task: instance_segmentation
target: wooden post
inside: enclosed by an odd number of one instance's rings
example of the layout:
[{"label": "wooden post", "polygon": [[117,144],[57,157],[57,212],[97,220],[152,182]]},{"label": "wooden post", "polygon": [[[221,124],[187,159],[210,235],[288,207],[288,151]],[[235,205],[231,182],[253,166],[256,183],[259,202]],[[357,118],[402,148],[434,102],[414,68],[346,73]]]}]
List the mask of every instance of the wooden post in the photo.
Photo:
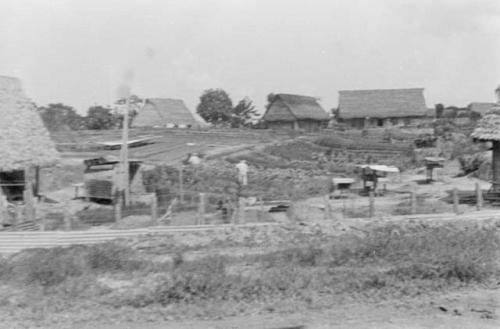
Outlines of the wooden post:
[{"label": "wooden post", "polygon": [[331,217],[331,212],[329,200],[328,195],[324,195],[326,196],[323,196],[324,206],[324,219],[330,219]]},{"label": "wooden post", "polygon": [[22,222],[23,221],[23,209],[21,205],[17,203],[15,204],[16,216],[16,217],[13,224],[15,224],[14,225]]},{"label": "wooden post", "polygon": [[181,165],[179,169],[179,193],[180,203],[183,204],[184,202],[184,198],[183,181],[183,166]]},{"label": "wooden post", "polygon": [[412,215],[417,213],[417,199],[416,186],[414,185],[411,186],[410,199],[410,212]]},{"label": "wooden post", "polygon": [[72,222],[71,215],[68,208],[68,204],[66,203],[65,202],[63,211],[64,215],[64,219],[65,229],[67,231],[71,231],[72,229]]},{"label": "wooden post", "polygon": [[198,219],[198,224],[204,225],[205,215],[205,193],[199,193],[199,200]]},{"label": "wooden post", "polygon": [[153,194],[152,198],[151,207],[151,217],[152,221],[156,223],[158,219],[158,207],[156,194]]},{"label": "wooden post", "polygon": [[453,210],[455,214],[459,214],[459,208],[458,210],[459,205],[458,190],[459,189],[455,188],[453,190]]},{"label": "wooden post", "polygon": [[239,210],[239,214],[238,223],[243,224],[245,223],[245,199],[241,197],[239,199],[239,204],[238,208]]},{"label": "wooden post", "polygon": [[483,202],[482,195],[482,191],[478,182],[477,181],[475,185],[476,193],[476,208],[479,212],[481,210]]},{"label": "wooden post", "polygon": [[3,193],[0,187],[0,221],[2,224],[7,222],[6,221],[9,219],[8,210],[8,206],[6,198]]},{"label": "wooden post", "polygon": [[34,195],[35,197],[39,197],[40,193],[40,168],[41,167],[37,166],[35,168],[35,186]]},{"label": "wooden post", "polygon": [[120,192],[119,194],[115,200],[114,211],[115,209],[115,222],[119,222],[121,220],[122,214],[122,196]]},{"label": "wooden post", "polygon": [[258,218],[260,222],[262,220],[264,216],[263,217],[264,211],[263,201],[262,197],[259,197],[258,204],[259,202],[259,214]]},{"label": "wooden post", "polygon": [[346,198],[343,198],[342,201],[343,201],[342,216],[344,219],[346,216]]},{"label": "wooden post", "polygon": [[26,220],[29,221],[35,221],[36,219],[36,211],[34,203],[34,199],[31,188],[27,188],[23,193],[23,195],[25,203],[25,212]]},{"label": "wooden post", "polygon": [[130,195],[129,172],[128,145],[128,127],[130,104],[130,95],[126,95],[126,107],[124,115],[122,130],[121,160],[120,167],[121,165],[121,175],[123,194],[123,199],[125,206],[129,206],[130,202]]},{"label": "wooden post", "polygon": [[371,191],[369,193],[369,216],[370,218],[374,217],[375,210],[374,197],[374,193],[375,192]]}]

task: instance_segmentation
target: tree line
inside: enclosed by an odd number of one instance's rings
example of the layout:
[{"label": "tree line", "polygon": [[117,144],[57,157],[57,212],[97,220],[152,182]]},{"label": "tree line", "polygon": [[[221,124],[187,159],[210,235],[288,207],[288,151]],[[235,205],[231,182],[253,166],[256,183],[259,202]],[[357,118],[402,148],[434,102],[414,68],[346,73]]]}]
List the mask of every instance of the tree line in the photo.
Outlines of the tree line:
[{"label": "tree line", "polygon": [[[113,106],[94,105],[88,109],[86,115],[80,115],[73,107],[60,103],[47,104],[47,106],[37,107],[37,110],[49,131],[72,130],[96,130],[117,129],[122,128],[123,124],[126,99],[118,99]],[[205,121],[212,124],[217,127],[229,127],[233,128],[248,127],[253,127],[258,114],[252,101],[247,97],[242,99],[234,105],[228,93],[222,89],[206,89],[201,96],[196,111]],[[133,94],[129,99],[130,106],[129,113],[129,125],[131,124],[141,108],[145,100]]]}]

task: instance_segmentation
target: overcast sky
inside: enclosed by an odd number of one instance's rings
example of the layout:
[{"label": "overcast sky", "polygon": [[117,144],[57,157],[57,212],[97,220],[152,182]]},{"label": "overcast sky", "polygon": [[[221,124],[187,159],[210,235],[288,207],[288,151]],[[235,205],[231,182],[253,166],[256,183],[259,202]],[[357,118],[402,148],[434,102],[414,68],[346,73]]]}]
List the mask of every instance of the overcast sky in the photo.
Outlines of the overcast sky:
[{"label": "overcast sky", "polygon": [[235,102],[247,95],[259,108],[263,108],[268,92],[295,93],[320,97],[324,109],[336,108],[338,90],[424,87],[428,108],[440,103],[464,106],[473,101],[494,101],[493,91],[500,82],[500,0],[366,0],[362,1],[292,0],[54,0],[0,0],[0,74],[21,77],[28,96],[41,106],[54,101],[67,103],[82,112],[95,103],[106,105],[116,100],[118,86],[128,80],[133,93],[145,97],[183,98],[190,108],[194,109],[203,90],[210,88],[224,88]]}]

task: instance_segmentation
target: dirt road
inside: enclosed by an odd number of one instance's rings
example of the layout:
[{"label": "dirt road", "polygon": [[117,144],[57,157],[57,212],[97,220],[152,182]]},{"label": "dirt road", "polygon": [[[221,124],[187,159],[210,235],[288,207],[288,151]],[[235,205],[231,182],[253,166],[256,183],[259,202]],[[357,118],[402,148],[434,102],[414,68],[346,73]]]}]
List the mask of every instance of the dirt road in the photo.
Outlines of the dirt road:
[{"label": "dirt road", "polygon": [[246,316],[240,316],[226,319],[206,321],[187,321],[179,322],[175,321],[159,323],[124,323],[103,325],[94,323],[72,327],[78,329],[89,329],[93,328],[112,329],[198,329],[206,328],[217,329],[293,329],[297,328],[312,329],[343,328],[355,329],[368,328],[386,328],[390,329],[403,328],[409,329],[432,328],[436,329],[441,328],[487,329],[500,328],[500,289],[483,289],[451,293],[437,297],[422,297],[418,299],[403,301],[388,301],[375,304],[345,304],[325,310],[306,311],[295,314],[261,314]]}]

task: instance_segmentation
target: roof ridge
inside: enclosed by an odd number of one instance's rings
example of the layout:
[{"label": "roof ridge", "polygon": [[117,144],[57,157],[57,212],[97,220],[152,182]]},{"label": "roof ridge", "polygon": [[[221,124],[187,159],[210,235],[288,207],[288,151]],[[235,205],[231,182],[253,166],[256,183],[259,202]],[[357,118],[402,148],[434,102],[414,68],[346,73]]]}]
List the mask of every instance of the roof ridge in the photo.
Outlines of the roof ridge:
[{"label": "roof ridge", "polygon": [[379,91],[399,91],[418,90],[425,90],[425,88],[420,87],[416,87],[414,88],[398,88],[380,89],[355,89],[343,90],[339,90],[339,94],[341,92],[360,92]]}]

